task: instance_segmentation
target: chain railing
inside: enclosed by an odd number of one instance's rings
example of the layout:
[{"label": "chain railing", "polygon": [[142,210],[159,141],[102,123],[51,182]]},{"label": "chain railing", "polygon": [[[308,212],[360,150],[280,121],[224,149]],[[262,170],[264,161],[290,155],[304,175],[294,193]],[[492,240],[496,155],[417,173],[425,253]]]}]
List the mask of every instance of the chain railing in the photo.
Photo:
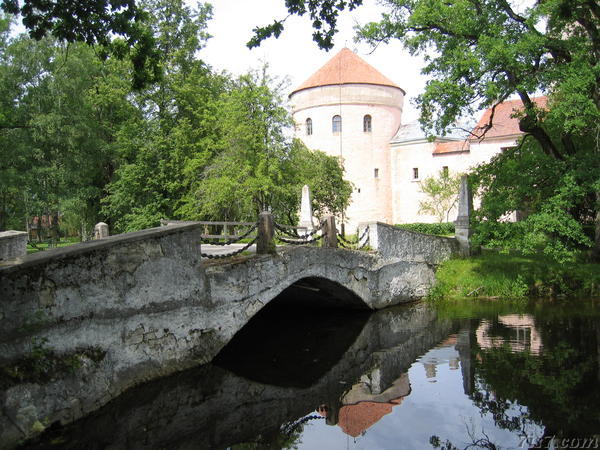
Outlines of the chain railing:
[{"label": "chain railing", "polygon": [[345,238],[345,236],[336,229],[337,235],[337,239],[339,246],[346,249],[355,250],[360,250],[366,247],[369,243],[369,225],[363,231],[362,235],[358,238],[356,242],[351,241]]},{"label": "chain railing", "polygon": [[[249,237],[252,233],[256,231],[258,227],[258,222],[215,222],[206,221],[198,223],[204,226],[204,232],[201,236],[201,242],[208,245],[227,246],[237,243]],[[213,254],[205,253],[201,253],[202,258],[215,259],[220,259],[232,257],[240,254],[247,250],[258,241],[258,234],[252,240],[242,247],[233,251],[226,253]],[[248,226],[251,227],[242,234],[232,235],[227,234],[229,226],[233,231],[235,227],[244,227]],[[209,227],[214,227],[217,226],[223,226],[223,234],[209,234]],[[226,241],[221,241],[224,237]]]},{"label": "chain railing", "polygon": [[216,240],[222,237],[214,237],[214,235],[204,235],[206,234],[201,235],[201,240],[207,244],[223,246],[230,245],[238,242],[248,237],[252,232],[256,230],[258,226],[258,222],[255,222],[244,234],[238,235],[223,242]]},{"label": "chain railing", "polygon": [[[204,232],[201,236],[201,244],[215,245],[224,247],[238,243],[249,237],[255,232],[253,239],[242,247],[226,253],[201,253],[202,258],[219,259],[231,257],[241,254],[256,244],[256,254],[271,254],[276,252],[276,241],[291,245],[309,245],[318,243],[325,248],[335,248],[339,247],[354,250],[364,249],[369,243],[369,226],[366,227],[357,241],[348,239],[336,229],[334,216],[328,216],[315,228],[309,231],[309,227],[303,226],[284,225],[274,222],[272,214],[268,212],[259,213],[259,222],[195,222],[204,226]],[[234,231],[236,227],[250,227],[241,234],[228,234],[229,230]],[[209,234],[209,230],[215,233],[215,227],[224,227],[221,234]],[[163,226],[177,221],[169,221],[165,220]]]},{"label": "chain railing", "polygon": [[201,253],[201,256],[205,258],[212,259],[218,259],[232,257],[242,253],[243,252],[247,250],[258,241],[256,236],[254,239],[241,248],[232,252],[224,254],[211,254]]},{"label": "chain railing", "polygon": [[[275,235],[278,240],[290,245],[303,245],[312,244],[320,241],[323,237],[323,231],[325,224],[323,221],[318,227],[309,232],[307,227],[303,227],[285,226],[280,224],[274,223],[274,228],[278,231]],[[306,230],[305,234],[298,233],[298,230]],[[317,233],[321,232],[321,234]]]},{"label": "chain railing", "polygon": [[313,414],[315,415],[309,415],[292,422],[282,425],[281,430],[285,435],[289,436],[297,429],[301,426],[308,422],[312,420],[323,420],[327,418],[319,415]]}]

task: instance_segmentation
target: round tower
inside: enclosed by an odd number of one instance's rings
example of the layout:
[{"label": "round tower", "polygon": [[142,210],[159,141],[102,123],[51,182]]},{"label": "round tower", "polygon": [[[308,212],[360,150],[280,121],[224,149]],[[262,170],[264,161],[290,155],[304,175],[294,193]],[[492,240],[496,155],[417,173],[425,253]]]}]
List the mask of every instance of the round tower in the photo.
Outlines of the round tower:
[{"label": "round tower", "polygon": [[353,232],[360,222],[377,221],[392,223],[392,199],[390,159],[390,141],[400,126],[405,92],[358,56],[345,47],[308,79],[290,94],[293,118],[296,124],[296,134],[310,149],[323,151],[341,159],[345,172],[345,178],[353,184],[353,194],[344,218],[347,231]]}]

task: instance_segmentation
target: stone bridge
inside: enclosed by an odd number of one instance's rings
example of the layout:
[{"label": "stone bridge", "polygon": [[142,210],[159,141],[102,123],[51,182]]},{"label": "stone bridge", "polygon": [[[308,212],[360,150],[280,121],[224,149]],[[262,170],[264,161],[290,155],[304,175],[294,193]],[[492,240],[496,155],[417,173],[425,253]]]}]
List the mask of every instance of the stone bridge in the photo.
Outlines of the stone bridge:
[{"label": "stone bridge", "polygon": [[3,369],[0,380],[0,442],[11,444],[34,435],[56,420],[67,424],[100,407],[134,385],[212,360],[231,338],[262,308],[285,291],[285,299],[296,300],[293,307],[312,306],[377,309],[422,298],[433,282],[435,265],[459,249],[454,239],[429,236],[397,229],[380,223],[369,224],[369,239],[373,252],[312,247],[278,248],[277,254],[242,257],[217,263],[207,262],[200,257],[200,225],[189,223],[135,232],[39,253],[0,266],[0,365]]}]

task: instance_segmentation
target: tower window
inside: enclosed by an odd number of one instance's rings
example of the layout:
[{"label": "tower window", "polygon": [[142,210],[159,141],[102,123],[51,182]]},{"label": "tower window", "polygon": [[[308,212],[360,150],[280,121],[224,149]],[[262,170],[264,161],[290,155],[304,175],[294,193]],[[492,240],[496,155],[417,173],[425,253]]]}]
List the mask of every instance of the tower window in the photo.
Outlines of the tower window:
[{"label": "tower window", "polygon": [[334,115],[332,119],[332,132],[335,133],[340,133],[342,130],[342,119],[340,115]]},{"label": "tower window", "polygon": [[419,180],[419,172],[418,168],[413,168],[413,179],[417,180],[418,178]]},{"label": "tower window", "polygon": [[313,134],[313,127],[312,120],[311,118],[307,118],[306,121],[306,135],[308,135],[309,136]]},{"label": "tower window", "polygon": [[374,171],[374,178],[378,178],[379,173],[379,169],[377,168],[375,168]]},{"label": "tower window", "polygon": [[363,119],[363,130],[365,133],[373,131],[372,130],[372,119],[370,115],[365,115]]},{"label": "tower window", "polygon": [[443,166],[442,171],[443,176],[448,177],[449,173],[449,167],[447,166]]}]

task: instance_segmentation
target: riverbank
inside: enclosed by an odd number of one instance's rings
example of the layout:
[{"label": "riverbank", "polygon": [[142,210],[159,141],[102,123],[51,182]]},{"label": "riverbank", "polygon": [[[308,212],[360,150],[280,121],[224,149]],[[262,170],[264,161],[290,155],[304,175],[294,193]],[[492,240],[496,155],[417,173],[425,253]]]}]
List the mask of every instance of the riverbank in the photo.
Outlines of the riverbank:
[{"label": "riverbank", "polygon": [[437,300],[467,298],[515,298],[538,297],[600,297],[600,264],[580,263],[561,264],[541,256],[527,256],[502,254],[494,252],[485,252],[481,255],[466,259],[451,259],[441,264],[436,273],[436,282],[427,297],[431,300]]}]

